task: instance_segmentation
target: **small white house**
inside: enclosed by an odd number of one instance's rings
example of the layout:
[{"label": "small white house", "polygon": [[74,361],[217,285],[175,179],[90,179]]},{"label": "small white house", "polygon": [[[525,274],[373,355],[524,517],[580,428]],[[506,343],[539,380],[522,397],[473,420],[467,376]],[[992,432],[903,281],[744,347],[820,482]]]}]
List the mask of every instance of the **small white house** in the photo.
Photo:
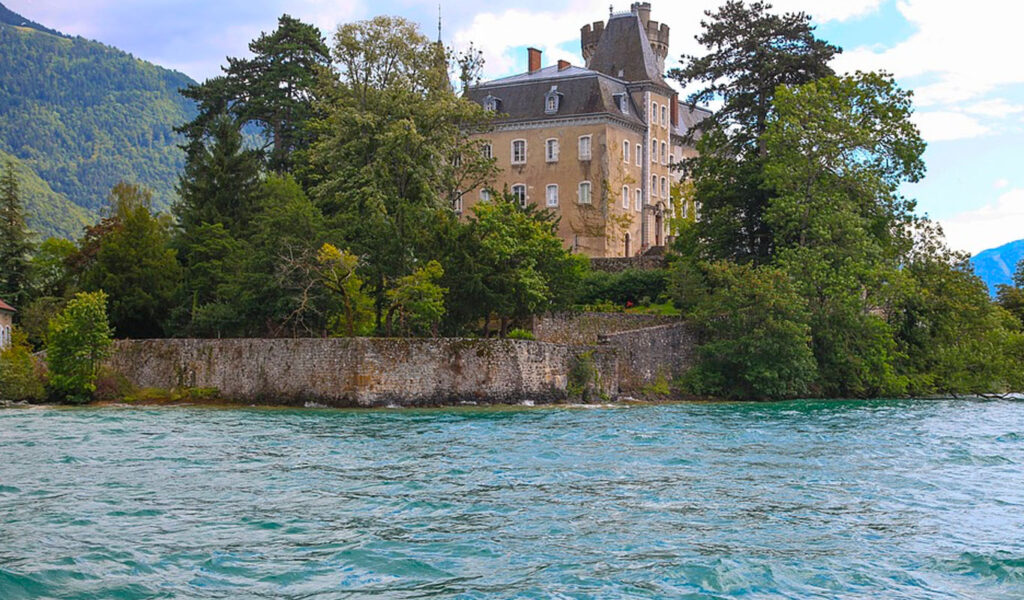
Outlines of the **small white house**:
[{"label": "small white house", "polygon": [[4,349],[10,345],[12,340],[13,316],[16,310],[12,307],[0,299],[0,349]]}]

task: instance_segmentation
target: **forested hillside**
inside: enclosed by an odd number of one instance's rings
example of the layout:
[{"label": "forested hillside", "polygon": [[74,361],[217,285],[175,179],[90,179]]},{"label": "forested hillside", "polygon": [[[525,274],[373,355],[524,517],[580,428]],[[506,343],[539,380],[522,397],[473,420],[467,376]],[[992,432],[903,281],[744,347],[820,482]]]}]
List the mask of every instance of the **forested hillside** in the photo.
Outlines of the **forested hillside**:
[{"label": "forested hillside", "polygon": [[[111,188],[123,178],[153,189],[155,208],[162,209],[169,207],[184,159],[174,128],[194,118],[192,102],[179,95],[178,90],[194,82],[187,76],[152,65],[121,51],[93,41],[56,35],[42,26],[27,21],[0,5],[0,150],[12,155],[50,187],[52,194],[35,194],[29,220],[44,234],[68,235],[65,211],[56,210],[59,196],[92,213],[102,209]],[[26,180],[25,188],[39,187]]]}]

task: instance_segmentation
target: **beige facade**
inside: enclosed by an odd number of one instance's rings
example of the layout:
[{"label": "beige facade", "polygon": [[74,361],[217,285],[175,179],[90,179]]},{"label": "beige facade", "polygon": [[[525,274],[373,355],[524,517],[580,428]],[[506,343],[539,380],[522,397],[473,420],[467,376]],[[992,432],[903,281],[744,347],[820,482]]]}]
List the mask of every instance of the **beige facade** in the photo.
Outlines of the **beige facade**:
[{"label": "beige facade", "polygon": [[[12,341],[13,319],[13,312],[2,307],[0,307],[0,349],[8,347]],[[0,305],[4,305],[2,301],[0,301]]]},{"label": "beige facade", "polygon": [[611,16],[607,24],[597,23],[582,28],[581,41],[587,68],[575,67],[562,61],[555,67],[542,68],[540,51],[529,49],[529,73],[482,84],[471,90],[469,96],[497,114],[494,130],[482,136],[501,173],[488,188],[468,191],[455,208],[466,212],[476,203],[506,189],[526,204],[550,209],[560,217],[559,234],[569,248],[592,257],[634,256],[669,242],[672,190],[679,177],[670,166],[691,149],[681,147],[679,98],[662,77],[669,36],[669,27],[650,20],[650,4],[637,2],[629,12]]}]

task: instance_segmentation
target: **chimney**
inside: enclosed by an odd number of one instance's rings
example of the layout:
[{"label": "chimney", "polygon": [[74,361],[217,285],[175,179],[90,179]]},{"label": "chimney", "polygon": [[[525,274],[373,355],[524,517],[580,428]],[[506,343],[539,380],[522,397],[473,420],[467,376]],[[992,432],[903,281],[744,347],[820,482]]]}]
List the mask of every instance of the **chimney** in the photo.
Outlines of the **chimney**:
[{"label": "chimney", "polygon": [[571,67],[571,63],[567,61],[563,60],[559,60],[558,63],[558,69],[559,71],[563,71]]},{"label": "chimney", "polygon": [[537,72],[541,69],[541,59],[542,51],[538,49],[530,47],[528,50],[528,70],[530,74]]},{"label": "chimney", "polygon": [[631,12],[639,16],[645,30],[646,30],[647,25],[650,20],[651,6],[650,2],[634,2],[631,7]]},{"label": "chimney", "polygon": [[671,122],[674,127],[679,127],[679,98],[677,94],[674,94],[671,103]]}]

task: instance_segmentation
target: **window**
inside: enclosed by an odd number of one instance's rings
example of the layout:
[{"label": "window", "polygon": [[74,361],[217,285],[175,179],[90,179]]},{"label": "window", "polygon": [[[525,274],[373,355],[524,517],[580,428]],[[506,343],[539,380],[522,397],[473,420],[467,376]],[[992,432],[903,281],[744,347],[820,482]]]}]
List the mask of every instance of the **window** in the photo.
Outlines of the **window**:
[{"label": "window", "polygon": [[591,186],[590,182],[584,181],[579,184],[578,199],[579,204],[591,204]]},{"label": "window", "polygon": [[643,200],[642,189],[638,188],[635,192],[635,211],[641,211],[642,209]]},{"label": "window", "polygon": [[454,212],[458,214],[462,213],[463,209],[463,195],[461,191],[456,191],[455,198],[453,202],[453,208]]},{"label": "window", "polygon": [[623,146],[623,154],[624,162],[628,164],[630,161],[630,151],[631,145],[629,141],[624,141]]},{"label": "window", "polygon": [[457,168],[461,167],[462,163],[462,159],[461,154],[456,154],[453,158],[452,162],[452,166],[456,168]]},{"label": "window", "polygon": [[482,189],[480,192],[480,197],[481,201],[490,201],[491,199],[491,194],[490,190],[486,189]]},{"label": "window", "polygon": [[622,186],[622,208],[628,210],[629,208],[629,200],[630,202],[629,193],[629,186]]},{"label": "window", "polygon": [[668,164],[667,161],[667,145],[665,141],[661,142],[661,160],[663,164]]},{"label": "window", "polygon": [[554,114],[558,112],[559,108],[561,95],[557,90],[557,86],[552,86],[550,90],[546,95],[545,100],[545,114]]},{"label": "window", "polygon": [[662,125],[667,127],[668,124],[667,119],[667,106],[663,105],[661,108],[661,119]]},{"label": "window", "polygon": [[657,110],[658,106],[657,103],[652,102],[651,107],[651,111],[649,120],[652,124],[656,124],[658,119],[658,114]]},{"label": "window", "polygon": [[527,156],[527,146],[525,140],[514,140],[512,143],[512,164],[525,164]]},{"label": "window", "polygon": [[620,111],[624,114],[628,114],[628,96],[624,93],[617,93],[619,94],[614,94],[615,102]]},{"label": "window", "polygon": [[527,202],[527,187],[523,184],[517,184],[512,186],[511,190],[514,197],[520,206],[525,207]]},{"label": "window", "polygon": [[578,148],[580,160],[591,160],[592,152],[592,136],[587,135],[579,137],[579,146]]},{"label": "window", "polygon": [[500,111],[501,105],[501,101],[499,98],[489,95],[484,99],[484,108],[489,111],[494,112]]},{"label": "window", "polygon": [[493,158],[493,151],[492,144],[489,142],[483,144],[482,149],[482,154],[484,158],[489,159]]},{"label": "window", "polygon": [[669,157],[669,165],[674,165],[676,161],[675,160],[675,156],[674,154],[670,154]]},{"label": "window", "polygon": [[547,206],[552,207],[558,206],[558,184],[552,184],[547,186],[546,191],[546,198]]},{"label": "window", "polygon": [[660,181],[661,185],[661,194],[663,198],[669,198],[667,179],[666,177],[661,177]]},{"label": "window", "polygon": [[651,153],[650,151],[651,163],[656,164],[658,161],[658,144],[657,140],[652,140],[651,143]]},{"label": "window", "polygon": [[642,166],[642,144],[636,144],[635,151],[636,149],[635,156],[635,162],[636,166]]},{"label": "window", "polygon": [[656,175],[652,175],[651,180],[651,196],[654,197],[658,195],[657,187],[658,185],[658,179]]},{"label": "window", "polygon": [[553,138],[546,141],[546,161],[550,163],[551,162],[557,162],[559,154],[559,143],[557,139]]}]

